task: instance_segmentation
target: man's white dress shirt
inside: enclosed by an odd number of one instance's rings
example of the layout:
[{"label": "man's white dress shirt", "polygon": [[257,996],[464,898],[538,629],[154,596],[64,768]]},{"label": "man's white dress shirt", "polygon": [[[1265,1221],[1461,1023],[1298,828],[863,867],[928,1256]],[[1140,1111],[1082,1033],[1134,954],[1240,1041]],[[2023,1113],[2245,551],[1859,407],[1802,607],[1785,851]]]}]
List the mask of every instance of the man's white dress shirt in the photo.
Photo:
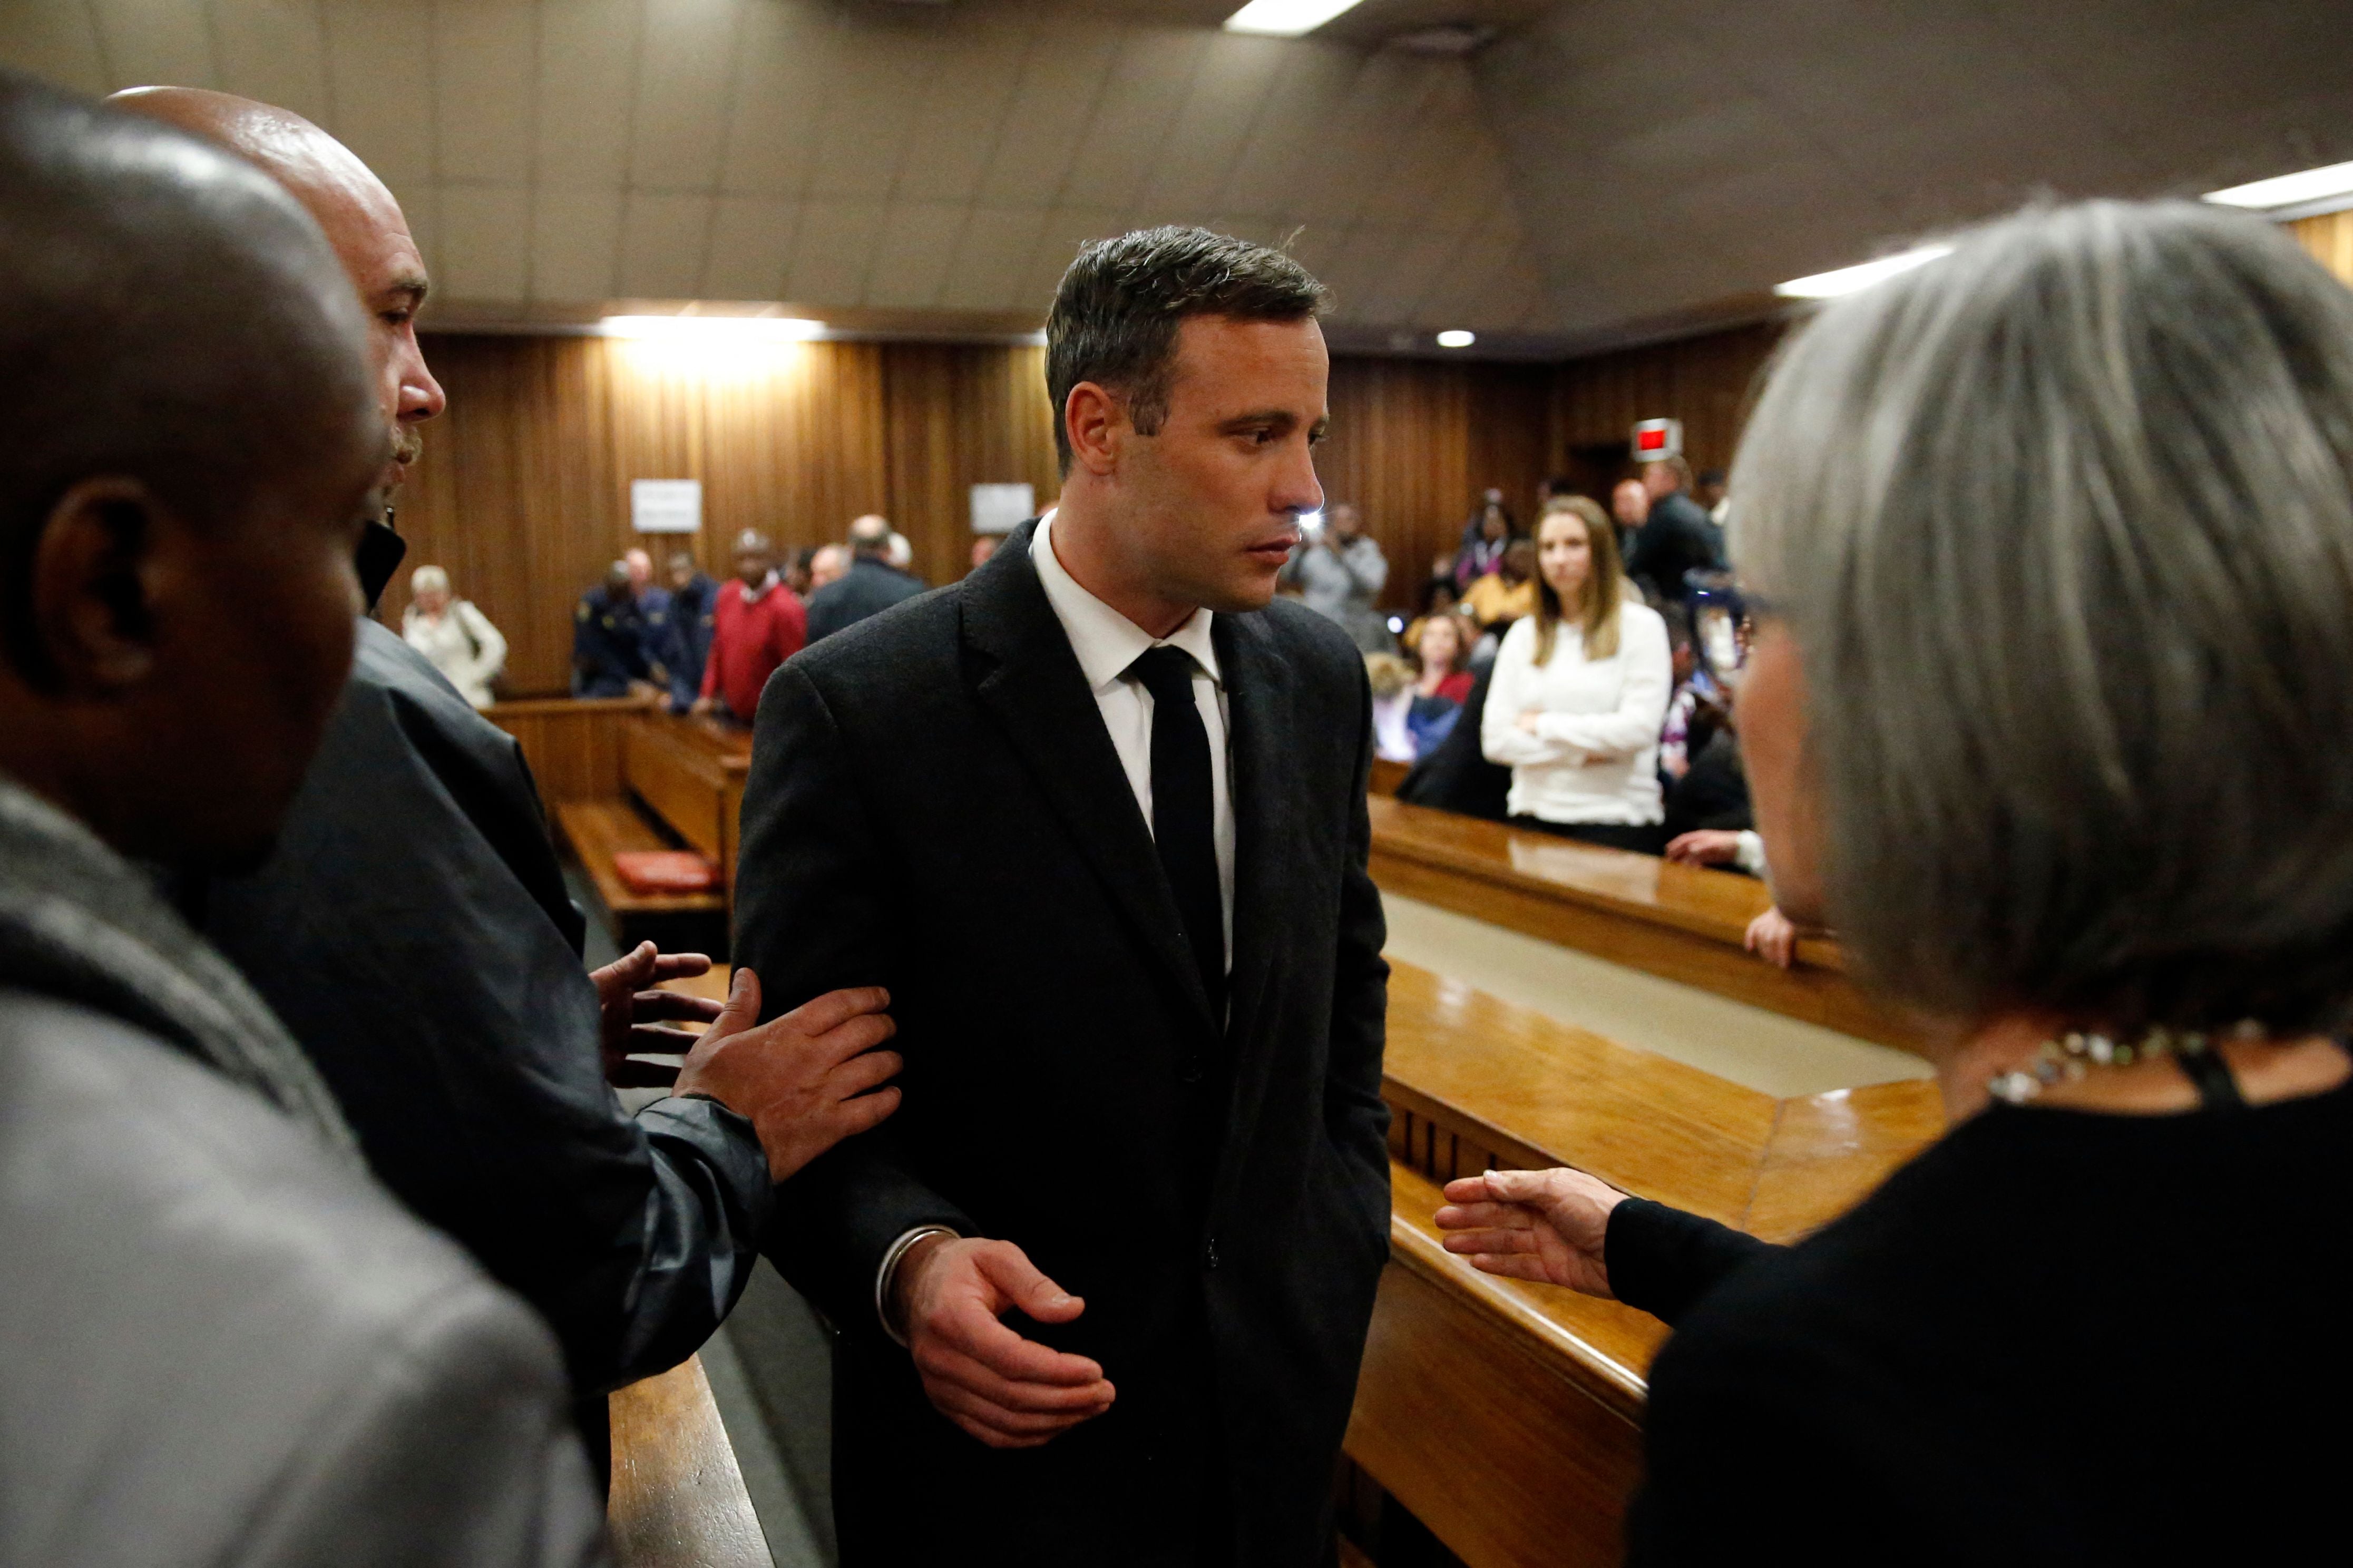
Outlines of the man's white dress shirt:
[{"label": "man's white dress shirt", "polygon": [[1145,651],[1164,644],[1180,648],[1194,658],[1193,692],[1213,756],[1213,837],[1219,873],[1228,968],[1231,963],[1235,840],[1226,696],[1211,634],[1212,612],[1202,607],[1166,638],[1155,639],[1076,582],[1055,556],[1050,541],[1050,513],[1036,529],[1029,552],[1044,591],[1069,639],[1096,702],[1148,830],[1153,823],[1151,754],[1154,700],[1140,680],[1124,673]]},{"label": "man's white dress shirt", "polygon": [[[1151,759],[1154,700],[1140,680],[1125,673],[1145,651],[1164,644],[1183,649],[1194,659],[1193,693],[1213,756],[1213,838],[1219,874],[1227,967],[1231,969],[1236,829],[1232,801],[1227,699],[1211,634],[1212,612],[1200,607],[1167,637],[1155,639],[1076,582],[1055,556],[1050,539],[1053,514],[1050,511],[1034,531],[1029,554],[1044,592],[1077,657],[1148,831],[1154,820]],[[876,1312],[892,1339],[904,1342],[886,1310],[893,1274],[908,1248],[930,1234],[954,1234],[943,1226],[919,1226],[898,1237],[878,1268],[875,1285]]]}]

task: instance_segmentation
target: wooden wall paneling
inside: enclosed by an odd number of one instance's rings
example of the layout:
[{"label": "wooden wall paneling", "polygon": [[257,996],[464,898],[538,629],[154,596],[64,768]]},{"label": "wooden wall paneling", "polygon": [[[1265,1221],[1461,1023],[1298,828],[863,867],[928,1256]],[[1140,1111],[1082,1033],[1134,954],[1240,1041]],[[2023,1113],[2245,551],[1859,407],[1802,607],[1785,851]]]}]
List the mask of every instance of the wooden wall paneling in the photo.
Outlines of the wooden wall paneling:
[{"label": "wooden wall paneling", "polygon": [[2346,210],[2295,220],[2285,226],[2292,237],[2335,275],[2349,286],[2353,286],[2353,210]]},{"label": "wooden wall paneling", "polygon": [[[1626,452],[1634,422],[1650,417],[1676,417],[1684,422],[1685,455],[1695,471],[1729,467],[1757,378],[1785,329],[1781,321],[1768,321],[1672,342],[1581,358],[1556,367],[1553,387],[1550,457],[1555,467],[1577,472],[1581,450],[1613,445],[1619,454]],[[1578,472],[1579,479],[1599,489],[1632,469],[1620,456],[1615,472]]]},{"label": "wooden wall paneling", "polygon": [[1029,482],[1040,510],[1052,504],[1060,489],[1050,404],[1043,382],[1043,348],[1026,345],[883,344],[882,363],[887,426],[889,515],[913,547],[916,573],[934,584],[958,580],[970,567],[969,487],[977,483]]},{"label": "wooden wall paneling", "polygon": [[1390,573],[1383,604],[1401,607],[1411,602],[1437,553],[1451,553],[1480,490],[1497,485],[1522,521],[1532,518],[1537,484],[1545,476],[1546,413],[1550,393],[1543,369],[1474,363],[1338,356],[1333,362],[1329,399],[1332,430],[1316,460],[1327,503],[1354,502],[1389,560]]}]

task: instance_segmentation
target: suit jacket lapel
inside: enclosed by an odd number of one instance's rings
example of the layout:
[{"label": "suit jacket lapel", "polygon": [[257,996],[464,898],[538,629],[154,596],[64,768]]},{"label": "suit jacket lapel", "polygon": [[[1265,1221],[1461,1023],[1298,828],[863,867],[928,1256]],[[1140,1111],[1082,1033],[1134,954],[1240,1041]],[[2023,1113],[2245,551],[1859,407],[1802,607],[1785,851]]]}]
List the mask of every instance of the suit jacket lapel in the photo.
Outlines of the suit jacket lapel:
[{"label": "suit jacket lapel", "polygon": [[1236,843],[1233,952],[1229,1037],[1233,1079],[1229,1148],[1246,1147],[1265,1088],[1271,1043],[1260,1039],[1259,1017],[1282,942],[1282,914],[1298,907],[1287,886],[1299,842],[1296,766],[1288,759],[1283,737],[1293,704],[1291,666],[1275,649],[1260,617],[1219,616],[1213,626],[1226,686]]},{"label": "suit jacket lapel", "polygon": [[1092,694],[1028,556],[1034,524],[1026,524],[966,583],[962,609],[965,641],[981,655],[975,691],[979,701],[997,719],[1041,791],[1134,929],[1139,941],[1187,996],[1199,1025],[1214,1028],[1208,1001],[1154,844]]}]

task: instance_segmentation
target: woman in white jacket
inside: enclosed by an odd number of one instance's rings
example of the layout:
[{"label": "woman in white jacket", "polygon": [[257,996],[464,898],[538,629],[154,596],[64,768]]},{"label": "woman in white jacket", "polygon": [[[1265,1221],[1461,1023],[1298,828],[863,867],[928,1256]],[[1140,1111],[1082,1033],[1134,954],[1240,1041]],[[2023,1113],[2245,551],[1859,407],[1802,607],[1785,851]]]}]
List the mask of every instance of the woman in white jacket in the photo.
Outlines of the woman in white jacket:
[{"label": "woman in white jacket", "polygon": [[417,566],[411,577],[412,601],[403,616],[403,635],[407,642],[428,659],[475,708],[487,709],[495,700],[491,685],[502,671],[508,649],[506,640],[487,617],[469,601],[452,598],[448,574],[438,565]]},{"label": "woman in white jacket", "polygon": [[1598,505],[1582,496],[1556,501],[1543,518],[1538,535],[1539,587],[1536,613],[1512,625],[1497,655],[1480,735],[1487,759],[1513,769],[1507,805],[1514,823],[1604,846],[1656,854],[1663,848],[1663,802],[1657,770],[1657,750],[1672,685],[1669,639],[1662,617],[1632,596],[1623,574],[1615,531]]}]

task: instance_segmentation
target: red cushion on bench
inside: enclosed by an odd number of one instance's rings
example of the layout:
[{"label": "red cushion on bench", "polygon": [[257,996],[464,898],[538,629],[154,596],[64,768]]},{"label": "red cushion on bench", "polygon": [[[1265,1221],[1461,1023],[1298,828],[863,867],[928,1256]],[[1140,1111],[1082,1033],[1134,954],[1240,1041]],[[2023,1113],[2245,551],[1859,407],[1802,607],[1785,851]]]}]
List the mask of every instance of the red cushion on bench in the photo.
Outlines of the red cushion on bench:
[{"label": "red cushion on bench", "polygon": [[702,855],[687,851],[625,851],[613,855],[614,870],[632,892],[644,896],[696,894],[717,890],[721,880],[718,868]]}]

